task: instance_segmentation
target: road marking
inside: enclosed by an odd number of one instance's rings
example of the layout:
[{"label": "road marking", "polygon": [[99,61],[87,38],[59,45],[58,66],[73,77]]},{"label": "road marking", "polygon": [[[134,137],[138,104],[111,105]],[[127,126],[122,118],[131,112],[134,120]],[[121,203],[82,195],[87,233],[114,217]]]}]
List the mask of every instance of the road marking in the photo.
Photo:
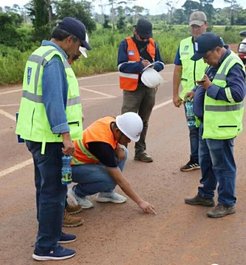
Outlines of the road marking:
[{"label": "road marking", "polygon": [[172,103],[172,99],[168,100],[164,102],[154,106],[153,110],[155,110],[167,105],[171,103]]},{"label": "road marking", "polygon": [[118,82],[117,84],[111,84],[113,83],[109,84],[104,84],[92,85],[88,85],[84,86],[87,88],[92,87],[98,87],[111,86],[118,86]]},{"label": "road marking", "polygon": [[2,107],[15,107],[20,105],[18,104],[2,104],[4,105],[0,105],[0,109]]},{"label": "road marking", "polygon": [[102,92],[96,91],[82,87],[80,87],[80,89],[86,91],[97,94],[101,95],[107,98],[116,98],[116,96],[110,95]]},{"label": "road marking", "polygon": [[25,161],[15,165],[16,166],[13,166],[4,170],[0,171],[0,179],[6,175],[18,170],[23,168],[33,163],[33,159],[29,159]]},{"label": "road marking", "polygon": [[0,114],[6,117],[7,118],[12,119],[10,120],[16,121],[16,117],[1,109],[0,110]]},{"label": "road marking", "polygon": [[20,89],[8,90],[9,91],[0,92],[0,95],[8,94],[18,92],[22,90],[21,87]]}]

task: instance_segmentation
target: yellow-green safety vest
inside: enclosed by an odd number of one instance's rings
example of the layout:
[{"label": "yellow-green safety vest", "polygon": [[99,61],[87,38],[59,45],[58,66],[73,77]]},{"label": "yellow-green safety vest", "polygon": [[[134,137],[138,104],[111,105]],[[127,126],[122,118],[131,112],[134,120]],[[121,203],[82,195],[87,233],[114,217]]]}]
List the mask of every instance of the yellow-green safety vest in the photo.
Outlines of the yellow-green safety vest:
[{"label": "yellow-green safety vest", "polygon": [[72,69],[64,55],[53,46],[41,46],[33,52],[31,56],[28,58],[25,69],[23,83],[23,91],[20,105],[17,125],[16,130],[16,134],[20,135],[22,139],[38,142],[42,142],[42,153],[44,153],[45,143],[48,142],[62,142],[62,137],[58,134],[54,134],[51,129],[46,113],[45,107],[42,100],[42,79],[44,67],[54,56],[59,56],[64,65],[68,86],[68,91],[66,109],[66,116],[70,131],[70,135],[73,140],[81,138],[83,128],[82,127],[82,107],[80,98],[78,82]]},{"label": "yellow-green safety vest", "polygon": [[226,77],[230,69],[237,63],[241,65],[242,69],[244,69],[243,63],[235,53],[231,52],[231,54],[223,61],[216,74],[212,82],[214,84],[226,90],[225,91],[226,96],[229,102],[222,100],[216,100],[210,97],[205,92],[204,107],[204,111],[203,124],[204,122],[203,137],[205,139],[219,139],[217,140],[230,139],[236,137],[242,130],[243,125],[242,124],[244,109],[243,101],[241,102],[235,102],[231,94],[230,86],[227,88]]},{"label": "yellow-green safety vest", "polygon": [[196,82],[197,80],[201,80],[205,73],[205,71],[208,65],[201,59],[197,61],[195,61],[191,60],[191,58],[194,54],[194,46],[192,41],[192,37],[188,37],[188,38],[182,40],[180,43],[179,51],[180,55],[180,59],[182,63],[182,70],[181,81],[182,89],[180,94],[179,95],[180,98],[184,100],[185,95],[190,91],[197,85]]}]

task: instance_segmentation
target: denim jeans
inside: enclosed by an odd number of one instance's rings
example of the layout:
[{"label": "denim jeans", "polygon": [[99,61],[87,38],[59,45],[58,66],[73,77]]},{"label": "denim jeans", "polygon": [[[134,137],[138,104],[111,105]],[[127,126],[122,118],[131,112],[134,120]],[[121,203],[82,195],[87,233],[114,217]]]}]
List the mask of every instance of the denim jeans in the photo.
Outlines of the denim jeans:
[{"label": "denim jeans", "polygon": [[[79,183],[73,187],[75,194],[80,197],[84,197],[88,195],[92,195],[99,192],[110,192],[114,190],[116,185],[115,181],[109,174],[104,165],[100,164],[83,164],[77,165],[72,166],[72,177],[74,182]],[[127,158],[128,151],[124,146],[125,154],[125,158],[122,160],[118,160],[118,166],[122,172]]]},{"label": "denim jeans", "polygon": [[[190,150],[190,160],[195,163],[198,163],[199,157],[199,153],[198,155],[199,149],[199,128],[195,126],[188,126],[189,132]],[[186,113],[186,109],[185,111],[185,115],[187,123],[188,123],[188,119]]]},{"label": "denim jeans", "polygon": [[26,141],[26,144],[33,157],[35,174],[36,198],[38,230],[35,246],[37,250],[44,251],[48,251],[57,246],[57,242],[60,238],[62,229],[65,201],[67,191],[67,187],[61,183],[61,172],[62,162],[61,160],[63,143],[46,143],[45,154],[41,155],[41,143]]},{"label": "denim jeans", "polygon": [[143,122],[143,129],[141,133],[139,141],[135,143],[135,154],[137,155],[143,153],[146,149],[146,143],[145,141],[147,133],[149,119],[153,108],[155,104],[155,101],[156,89],[146,87],[142,85],[138,87],[135,91],[123,91],[123,103],[121,111],[122,114],[126,112],[133,112],[138,113],[141,118]]},{"label": "denim jeans", "polygon": [[[200,183],[203,185],[197,189],[200,196],[207,198],[214,198],[214,192],[218,182],[218,202],[226,206],[233,206],[236,202],[235,191],[236,169],[236,165],[234,159],[233,153],[234,145],[234,139],[222,140],[204,139],[200,138],[199,149],[199,161],[201,168],[201,178]],[[202,133],[202,124],[200,127],[200,133]]]}]

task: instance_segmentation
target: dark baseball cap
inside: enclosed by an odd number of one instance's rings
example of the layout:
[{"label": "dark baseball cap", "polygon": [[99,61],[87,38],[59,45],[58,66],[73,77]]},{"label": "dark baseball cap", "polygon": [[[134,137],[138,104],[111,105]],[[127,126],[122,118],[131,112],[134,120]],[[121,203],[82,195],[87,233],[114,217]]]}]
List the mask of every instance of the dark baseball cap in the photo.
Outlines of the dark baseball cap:
[{"label": "dark baseball cap", "polygon": [[73,35],[79,39],[82,45],[82,47],[86,48],[87,50],[91,50],[91,48],[87,40],[88,40],[88,37],[86,32],[86,28],[84,24],[79,20],[72,17],[66,17],[58,24],[58,28],[63,30]]},{"label": "dark baseball cap", "polygon": [[212,51],[213,50],[217,47],[223,47],[225,44],[222,38],[215,34],[211,32],[207,32],[202,34],[195,40],[195,46],[194,44],[195,50],[195,54],[190,59],[196,61],[202,58],[208,51]]},{"label": "dark baseball cap", "polygon": [[135,28],[137,33],[141,38],[145,38],[147,39],[151,37],[152,37],[152,24],[147,20],[142,18],[138,20]]}]

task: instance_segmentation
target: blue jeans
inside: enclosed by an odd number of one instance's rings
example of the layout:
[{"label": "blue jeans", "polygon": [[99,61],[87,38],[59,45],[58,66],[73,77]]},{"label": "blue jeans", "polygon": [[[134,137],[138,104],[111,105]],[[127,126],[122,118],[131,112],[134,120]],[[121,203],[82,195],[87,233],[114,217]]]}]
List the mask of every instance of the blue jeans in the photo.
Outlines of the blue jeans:
[{"label": "blue jeans", "polygon": [[[236,165],[234,159],[233,153],[234,145],[234,139],[222,140],[204,139],[200,138],[199,149],[199,161],[201,169],[201,178],[200,183],[203,185],[197,189],[200,196],[207,198],[214,198],[214,192],[216,188],[218,182],[218,202],[226,206],[233,206],[236,202],[235,191],[236,169]],[[202,136],[202,126],[200,126],[200,132]]]},{"label": "blue jeans", "polygon": [[[199,128],[195,126],[188,126],[189,132],[190,150],[190,160],[195,163],[198,163],[199,157],[199,153],[198,155],[199,149]],[[186,110],[185,109],[185,114],[186,120],[188,123],[188,119],[186,114]]]},{"label": "blue jeans", "polygon": [[[72,177],[74,182],[79,183],[73,187],[75,194],[80,197],[84,197],[88,195],[92,195],[99,192],[110,192],[114,190],[117,183],[115,181],[109,174],[104,165],[100,164],[83,164],[79,165],[72,166]],[[122,160],[118,160],[118,166],[122,172],[127,158],[128,150],[124,147],[125,153],[125,158]]]},{"label": "blue jeans", "polygon": [[46,143],[45,154],[41,155],[41,143],[26,141],[26,144],[33,157],[35,174],[36,198],[38,230],[35,247],[41,251],[48,251],[57,246],[57,242],[60,238],[62,230],[62,225],[64,212],[65,200],[67,191],[67,187],[61,183],[61,172],[62,162],[61,160],[63,143]]}]

